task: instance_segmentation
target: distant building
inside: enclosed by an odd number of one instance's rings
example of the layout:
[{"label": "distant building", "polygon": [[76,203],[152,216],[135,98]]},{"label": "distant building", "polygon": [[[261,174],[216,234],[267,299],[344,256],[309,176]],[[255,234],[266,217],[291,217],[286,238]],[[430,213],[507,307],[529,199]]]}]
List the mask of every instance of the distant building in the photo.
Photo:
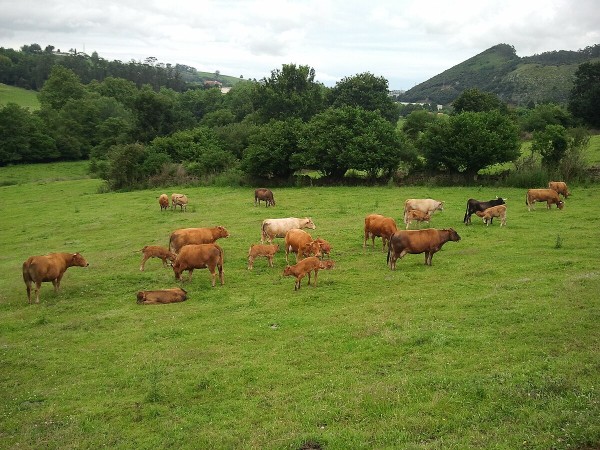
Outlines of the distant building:
[{"label": "distant building", "polygon": [[214,80],[206,80],[203,85],[204,85],[205,88],[210,88],[215,87],[222,88],[222,83],[218,81]]}]

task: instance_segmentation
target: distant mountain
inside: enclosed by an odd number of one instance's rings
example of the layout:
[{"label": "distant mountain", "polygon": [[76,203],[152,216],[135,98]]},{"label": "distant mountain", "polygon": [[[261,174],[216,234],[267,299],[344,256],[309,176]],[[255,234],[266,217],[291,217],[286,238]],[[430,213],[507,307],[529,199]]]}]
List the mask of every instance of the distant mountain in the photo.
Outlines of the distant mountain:
[{"label": "distant mountain", "polygon": [[580,64],[587,61],[600,61],[600,43],[578,51],[553,51],[527,57],[518,57],[513,46],[505,44],[498,44],[471,58],[412,88],[398,97],[402,102],[424,102],[448,105],[466,89],[474,88],[496,94],[502,101],[516,105],[525,105],[531,102],[537,103],[544,102],[566,103],[573,83],[574,74]]}]

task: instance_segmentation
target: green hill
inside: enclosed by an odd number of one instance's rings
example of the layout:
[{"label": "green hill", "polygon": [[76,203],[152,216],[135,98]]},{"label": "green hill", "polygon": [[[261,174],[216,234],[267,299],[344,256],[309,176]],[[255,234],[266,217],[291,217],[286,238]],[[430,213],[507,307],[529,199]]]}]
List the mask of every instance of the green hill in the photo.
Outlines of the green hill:
[{"label": "green hill", "polygon": [[524,105],[532,101],[536,103],[547,102],[566,103],[572,86],[573,77],[579,64],[588,61],[600,60],[600,44],[577,51],[553,51],[527,57],[519,57],[512,46],[505,44],[499,44],[471,58],[412,88],[399,97],[399,101],[412,102],[424,102],[442,104],[449,104],[466,89],[475,88],[495,94],[505,102],[517,105]]},{"label": "green hill", "polygon": [[36,91],[10,86],[0,83],[0,106],[3,106],[9,103],[15,103],[20,106],[29,108],[31,110],[37,110],[40,106]]}]

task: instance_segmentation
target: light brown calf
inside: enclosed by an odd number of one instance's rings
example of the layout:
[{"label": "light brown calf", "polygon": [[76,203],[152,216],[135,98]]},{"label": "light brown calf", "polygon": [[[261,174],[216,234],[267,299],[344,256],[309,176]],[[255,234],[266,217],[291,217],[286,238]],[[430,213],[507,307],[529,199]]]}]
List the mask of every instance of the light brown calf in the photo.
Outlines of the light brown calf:
[{"label": "light brown calf", "polygon": [[335,265],[335,261],[331,260],[322,260],[320,265],[320,269],[326,270],[330,270],[334,269]]},{"label": "light brown calf", "polygon": [[382,237],[382,252],[385,251],[386,244],[388,244],[391,235],[398,230],[395,220],[390,217],[386,217],[379,214],[370,214],[365,217],[364,224],[364,239],[363,248],[366,248],[366,245],[369,238],[372,238],[372,247],[374,247],[374,243],[375,237]]},{"label": "light brown calf", "polygon": [[182,302],[187,299],[187,293],[184,289],[178,288],[174,288],[170,289],[158,290],[138,291],[137,295],[137,304],[164,304]]},{"label": "light brown calf", "polygon": [[319,243],[312,239],[311,235],[303,230],[299,229],[290,229],[285,236],[285,243],[286,263],[289,261],[288,258],[289,253],[296,253],[296,262],[297,262],[304,257],[313,255],[318,257],[321,256]]},{"label": "light brown calf", "polygon": [[506,226],[506,205],[496,205],[498,206],[490,207],[483,211],[475,211],[476,215],[482,218],[487,227],[492,221],[494,217],[499,218],[501,222],[500,226]]},{"label": "light brown calf", "polygon": [[315,240],[320,246],[320,250],[323,257],[325,256],[330,257],[330,253],[332,249],[332,248],[331,244],[327,241],[319,237],[318,236]]},{"label": "light brown calf", "polygon": [[406,212],[405,217],[406,225],[406,229],[408,229],[410,225],[413,221],[421,222],[425,222],[429,223],[431,219],[431,214],[427,212],[423,212],[419,210],[410,210]]},{"label": "light brown calf", "polygon": [[148,259],[153,257],[161,259],[163,263],[163,267],[167,267],[167,260],[171,261],[171,263],[175,261],[176,254],[170,251],[166,248],[159,246],[144,246],[141,250],[143,256],[140,267],[140,271],[144,271],[145,263]]},{"label": "light brown calf", "polygon": [[273,267],[273,258],[275,254],[279,248],[279,244],[254,244],[249,248],[248,257],[248,270],[252,270],[254,261],[258,257],[265,257],[268,259],[268,263],[269,267]]},{"label": "light brown calf", "polygon": [[165,210],[169,208],[169,200],[167,195],[165,194],[161,194],[159,198],[159,203],[161,210],[161,212],[164,208]]},{"label": "light brown calf", "polygon": [[317,280],[318,272],[321,267],[321,261],[317,256],[312,256],[304,259],[298,263],[292,266],[288,265],[285,269],[283,273],[284,276],[292,276],[296,277],[295,290],[299,290],[301,286],[301,279],[308,274],[308,285],[310,285],[311,276],[311,272],[314,272],[314,286],[317,287]]},{"label": "light brown calf", "polygon": [[565,199],[570,195],[571,195],[570,191],[569,191],[566,183],[561,181],[550,181],[548,184],[548,188],[553,190],[562,195]]}]

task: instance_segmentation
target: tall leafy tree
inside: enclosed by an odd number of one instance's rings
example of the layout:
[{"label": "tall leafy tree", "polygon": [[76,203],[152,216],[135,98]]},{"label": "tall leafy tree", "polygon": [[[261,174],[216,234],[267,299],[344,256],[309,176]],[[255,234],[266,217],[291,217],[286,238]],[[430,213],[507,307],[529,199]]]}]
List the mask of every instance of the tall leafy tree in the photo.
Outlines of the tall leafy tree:
[{"label": "tall leafy tree", "polygon": [[85,87],[81,82],[78,76],[71,70],[59,65],[54,65],[52,69],[50,76],[42,88],[39,94],[39,98],[42,108],[48,108],[56,110],[60,110],[68,101],[80,99],[84,97],[86,93]]},{"label": "tall leafy tree", "polygon": [[465,112],[436,122],[426,130],[419,141],[419,145],[423,151],[430,169],[447,171],[457,173],[462,173],[473,178],[479,170],[493,164],[512,161],[518,157],[520,153],[519,147],[518,128],[507,116],[495,110],[487,112]]},{"label": "tall leafy tree", "polygon": [[323,174],[335,178],[342,178],[348,169],[365,170],[373,179],[382,172],[388,174],[398,167],[401,161],[412,161],[412,156],[401,137],[396,131],[395,126],[386,120],[376,111],[367,111],[358,107],[345,106],[341,108],[330,108],[312,118],[304,130],[300,145],[302,152],[293,157],[294,168],[312,168],[318,170]]},{"label": "tall leafy tree", "polygon": [[560,125],[547,125],[544,130],[535,132],[533,136],[532,151],[539,153],[542,157],[542,165],[550,169],[556,169],[559,163],[565,154],[569,146],[570,139],[566,128]]},{"label": "tall leafy tree", "polygon": [[290,118],[297,118],[306,121],[324,108],[324,86],[319,83],[315,82],[315,70],[307,66],[297,66],[293,64],[283,65],[282,69],[273,70],[270,77],[262,79],[254,93],[254,107],[263,123],[267,123],[270,119],[283,120]]},{"label": "tall leafy tree", "polygon": [[249,138],[249,144],[243,155],[241,167],[243,171],[255,177],[266,178],[287,178],[295,172],[290,160],[292,155],[299,152],[298,141],[304,125],[299,118],[289,118],[284,121],[273,121],[259,127],[256,133]]},{"label": "tall leafy tree", "polygon": [[574,85],[570,97],[568,107],[573,116],[583,119],[588,124],[595,127],[600,127],[600,62],[587,62],[579,66],[575,74]]},{"label": "tall leafy tree", "polygon": [[506,111],[506,105],[500,101],[496,95],[475,88],[464,90],[461,94],[452,104],[455,112],[459,114],[463,112],[483,112],[495,110],[499,110]]},{"label": "tall leafy tree", "polygon": [[397,105],[389,95],[388,81],[384,77],[379,77],[367,72],[350,77],[346,77],[337,83],[331,90],[328,95],[329,105],[335,108],[339,108],[347,106],[359,107],[368,111],[379,111],[382,116],[390,122],[395,124],[398,120],[399,116],[399,109]]}]

